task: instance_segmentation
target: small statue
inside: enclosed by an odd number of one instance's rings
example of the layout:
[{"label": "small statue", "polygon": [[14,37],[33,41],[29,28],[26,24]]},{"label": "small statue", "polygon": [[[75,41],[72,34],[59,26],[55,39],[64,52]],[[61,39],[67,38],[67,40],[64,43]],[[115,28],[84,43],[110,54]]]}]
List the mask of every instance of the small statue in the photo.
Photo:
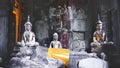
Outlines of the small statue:
[{"label": "small statue", "polygon": [[55,14],[56,8],[55,8],[51,6],[50,5],[49,12],[49,17],[51,20],[53,16],[54,18],[56,15]]},{"label": "small statue", "polygon": [[23,33],[22,40],[21,42],[18,42],[18,45],[23,46],[38,46],[40,44],[37,42],[35,42],[35,34],[31,31],[32,27],[32,25],[30,21],[30,17],[28,15],[28,19],[26,23],[24,24],[25,28],[25,32]]},{"label": "small statue", "polygon": [[50,48],[62,48],[60,41],[58,41],[58,35],[59,34],[55,33],[53,35],[53,41],[51,41],[50,46]]},{"label": "small statue", "polygon": [[63,48],[69,48],[69,40],[71,36],[69,32],[68,34],[68,29],[64,27],[62,30],[64,31],[60,34],[60,40]]}]

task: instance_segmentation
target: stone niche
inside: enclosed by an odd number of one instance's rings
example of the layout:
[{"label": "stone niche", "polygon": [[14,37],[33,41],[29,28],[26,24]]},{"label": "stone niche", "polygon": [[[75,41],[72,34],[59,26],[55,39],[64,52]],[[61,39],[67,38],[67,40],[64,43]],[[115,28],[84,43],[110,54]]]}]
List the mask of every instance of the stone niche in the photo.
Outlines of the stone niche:
[{"label": "stone niche", "polygon": [[[87,15],[85,13],[84,9],[81,8],[77,10],[76,13],[76,17],[74,18],[74,22],[71,22],[71,28],[73,32],[73,34],[72,32],[73,38],[72,44],[71,47],[72,45],[72,50],[78,50],[78,51],[82,48],[85,48],[86,46],[86,42],[85,35],[86,29]],[[83,44],[84,42],[84,46]],[[73,47],[73,45],[74,45],[74,46]],[[77,49],[74,49],[75,48]],[[78,48],[79,48],[80,49],[78,49]]]},{"label": "stone niche", "polygon": [[39,20],[35,22],[35,30],[36,38],[38,42],[42,42],[43,44],[43,39],[45,39],[49,37],[49,33],[48,32],[49,29],[48,22],[46,22],[42,20]]},{"label": "stone niche", "polygon": [[73,31],[86,31],[86,23],[87,15],[86,15],[84,10],[82,8],[76,11],[76,17],[74,18],[74,22],[70,24],[72,24],[72,26],[71,26]]}]

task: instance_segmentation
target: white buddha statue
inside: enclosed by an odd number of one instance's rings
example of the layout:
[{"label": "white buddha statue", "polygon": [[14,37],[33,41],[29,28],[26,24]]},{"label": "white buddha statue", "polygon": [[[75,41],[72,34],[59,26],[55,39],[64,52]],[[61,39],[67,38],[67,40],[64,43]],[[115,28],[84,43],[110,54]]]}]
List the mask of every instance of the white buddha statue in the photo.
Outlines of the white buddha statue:
[{"label": "white buddha statue", "polygon": [[19,44],[17,45],[24,46],[35,46],[39,45],[39,43],[35,41],[35,34],[31,31],[32,27],[32,25],[30,21],[30,17],[28,15],[28,19],[27,22],[23,25],[25,26],[25,30],[22,37],[22,41],[17,43]]}]

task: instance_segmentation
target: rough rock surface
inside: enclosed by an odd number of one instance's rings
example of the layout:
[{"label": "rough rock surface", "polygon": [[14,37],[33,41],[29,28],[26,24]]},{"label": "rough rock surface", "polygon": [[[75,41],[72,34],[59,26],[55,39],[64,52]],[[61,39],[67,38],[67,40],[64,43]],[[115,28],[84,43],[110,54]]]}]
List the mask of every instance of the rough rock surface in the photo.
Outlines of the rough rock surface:
[{"label": "rough rock surface", "polygon": [[20,51],[13,57],[12,58],[10,61],[10,63],[9,68],[65,68],[63,61],[58,60],[51,58],[50,59],[47,55],[47,50],[49,49],[39,46],[37,47],[20,47]]}]

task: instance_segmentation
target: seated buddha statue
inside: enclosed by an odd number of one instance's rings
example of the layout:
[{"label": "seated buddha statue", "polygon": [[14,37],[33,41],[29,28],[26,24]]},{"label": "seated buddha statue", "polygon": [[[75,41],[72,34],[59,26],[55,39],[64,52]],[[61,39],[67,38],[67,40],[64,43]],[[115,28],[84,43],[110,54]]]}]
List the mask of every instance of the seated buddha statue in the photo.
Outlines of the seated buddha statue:
[{"label": "seated buddha statue", "polygon": [[18,42],[18,45],[23,46],[38,46],[39,44],[39,43],[35,41],[35,34],[31,31],[32,27],[32,25],[29,18],[30,18],[28,15],[28,19],[27,22],[23,25],[25,26],[25,30],[22,36],[22,38],[21,42]]},{"label": "seated buddha statue", "polygon": [[102,26],[102,22],[100,21],[99,20],[96,26],[96,30],[93,35],[93,42],[91,44],[91,52],[94,52],[101,53],[102,48],[102,44],[106,42],[107,42],[106,39],[106,34],[103,30]]}]

